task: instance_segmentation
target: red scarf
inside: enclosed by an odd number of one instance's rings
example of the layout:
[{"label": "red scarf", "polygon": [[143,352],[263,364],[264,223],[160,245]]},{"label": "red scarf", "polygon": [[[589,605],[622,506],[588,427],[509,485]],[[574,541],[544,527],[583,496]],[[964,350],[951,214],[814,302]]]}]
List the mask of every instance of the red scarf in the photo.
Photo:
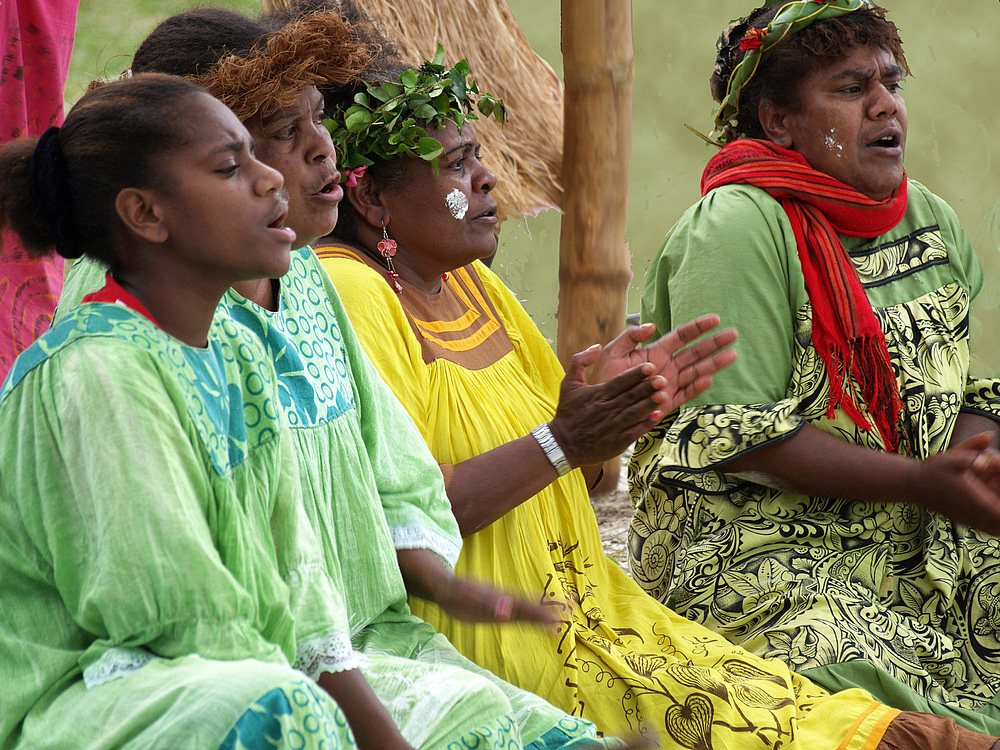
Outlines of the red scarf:
[{"label": "red scarf", "polygon": [[835,407],[841,406],[857,426],[870,431],[874,426],[858,407],[858,395],[866,406],[887,450],[898,449],[898,415],[902,405],[887,348],[886,341],[857,274],[837,235],[874,238],[897,226],[907,207],[907,181],[905,177],[893,195],[879,203],[814,168],[799,154],[763,140],[737,139],[723,148],[707,165],[701,182],[702,195],[723,184],[749,184],[764,190],[780,203],[792,225],[806,289],[813,308],[812,340],[827,370],[831,388],[826,417],[833,418]]}]

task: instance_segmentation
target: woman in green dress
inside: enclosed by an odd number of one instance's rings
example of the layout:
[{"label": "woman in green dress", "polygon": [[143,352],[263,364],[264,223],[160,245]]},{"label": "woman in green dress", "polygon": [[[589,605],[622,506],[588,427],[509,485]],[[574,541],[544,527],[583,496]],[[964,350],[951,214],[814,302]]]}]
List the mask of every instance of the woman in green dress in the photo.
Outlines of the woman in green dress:
[{"label": "woman in green dress", "polygon": [[665,332],[674,322],[711,309],[741,330],[740,358],[707,391],[638,441],[628,476],[636,508],[628,545],[632,575],[649,594],[761,656],[780,659],[830,690],[859,685],[895,707],[937,712],[994,735],[1000,730],[1000,709],[994,701],[1000,684],[1000,539],[1000,484],[997,480],[1000,384],[969,375],[969,307],[983,284],[982,271],[952,208],[903,172],[907,119],[901,84],[908,71],[898,33],[881,9],[861,0],[827,2],[791,2],[758,9],[723,32],[712,81],[721,151],[708,162],[702,181],[703,198],[678,220],[651,269],[643,298],[643,317]]},{"label": "woman in green dress", "polygon": [[[521,748],[520,725],[526,724],[494,681],[442,660],[424,663],[390,654],[362,655],[352,644],[352,601],[331,569],[305,512],[299,463],[279,390],[281,382],[256,335],[217,307],[231,284],[285,274],[296,232],[285,225],[289,210],[280,173],[253,158],[252,137],[228,109],[197,86],[176,77],[141,75],[88,93],[60,129],[1,151],[3,218],[38,253],[52,248],[68,259],[84,254],[110,268],[104,287],[89,296],[18,360],[0,396],[0,422],[11,437],[3,454],[4,549],[0,556],[0,664],[9,680],[0,716],[4,747],[395,748]],[[575,747],[593,746],[581,732]],[[378,675],[379,696],[368,684]]]}]

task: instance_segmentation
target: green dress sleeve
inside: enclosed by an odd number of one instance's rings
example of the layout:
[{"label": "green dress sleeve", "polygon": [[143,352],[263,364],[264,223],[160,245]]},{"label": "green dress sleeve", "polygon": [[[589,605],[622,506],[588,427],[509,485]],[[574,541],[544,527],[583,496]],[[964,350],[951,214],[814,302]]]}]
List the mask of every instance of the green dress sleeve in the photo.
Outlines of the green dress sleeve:
[{"label": "green dress sleeve", "polygon": [[2,402],[2,423],[21,426],[6,438],[3,461],[6,489],[17,504],[24,526],[75,624],[94,638],[79,660],[84,673],[110,649],[142,647],[159,656],[172,657],[194,653],[218,659],[256,658],[282,663],[291,656],[262,634],[258,601],[241,585],[220,557],[209,518],[217,518],[211,467],[182,401],[169,391],[153,355],[118,341],[93,339],[69,346],[27,374]]},{"label": "green dress sleeve", "polygon": [[271,442],[275,455],[273,465],[278,466],[277,479],[272,491],[273,501],[270,528],[275,547],[275,556],[280,574],[289,591],[289,608],[295,623],[296,652],[293,666],[316,680],[322,672],[337,672],[361,667],[362,657],[352,646],[348,609],[344,593],[338,588],[345,582],[331,580],[330,571],[323,558],[323,551],[305,512],[301,495],[301,483],[298,473],[297,458],[285,431]]},{"label": "green dress sleeve", "polygon": [[659,467],[672,466],[703,470],[773,440],[784,438],[798,430],[804,421],[796,413],[797,402],[786,397],[794,366],[796,311],[808,302],[792,229],[779,204],[758,188],[736,185],[717,188],[687,211],[670,232],[651,269],[642,299],[642,320],[654,323],[660,336],[683,322],[707,313],[718,313],[723,326],[735,326],[740,334],[737,362],[714,376],[712,386],[678,412],[670,416],[637,446],[639,456],[655,442]]},{"label": "green dress sleeve", "polygon": [[[340,328],[355,390],[355,400],[360,419],[364,446],[375,472],[379,497],[396,549],[431,549],[451,566],[456,564],[461,547],[460,533],[444,488],[443,476],[413,420],[378,373],[361,345],[338,293],[326,273],[327,291]],[[378,298],[369,297],[364,309],[378,316]],[[366,266],[355,261],[335,261],[353,264],[366,271]],[[338,281],[346,289],[353,285],[338,276]],[[382,335],[392,336],[394,332],[389,328]]]}]

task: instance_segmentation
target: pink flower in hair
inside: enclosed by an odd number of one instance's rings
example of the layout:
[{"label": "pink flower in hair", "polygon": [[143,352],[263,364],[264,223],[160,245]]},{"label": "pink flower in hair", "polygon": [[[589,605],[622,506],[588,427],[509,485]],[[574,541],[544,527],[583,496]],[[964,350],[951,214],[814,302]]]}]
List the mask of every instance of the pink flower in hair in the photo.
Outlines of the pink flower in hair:
[{"label": "pink flower in hair", "polygon": [[359,183],[357,178],[361,176],[366,172],[368,165],[365,165],[360,167],[344,170],[344,176],[343,187],[354,187]]}]

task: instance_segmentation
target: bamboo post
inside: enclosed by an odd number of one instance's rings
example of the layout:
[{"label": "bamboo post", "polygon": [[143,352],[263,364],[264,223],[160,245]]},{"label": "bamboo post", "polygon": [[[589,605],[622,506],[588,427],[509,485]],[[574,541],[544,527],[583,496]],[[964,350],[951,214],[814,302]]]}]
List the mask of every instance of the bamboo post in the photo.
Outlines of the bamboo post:
[{"label": "bamboo post", "polygon": [[[594,343],[607,343],[624,328],[626,293],[631,274],[625,236],[629,160],[631,152],[631,125],[633,60],[631,0],[562,0],[562,47],[564,63],[564,158],[561,179],[564,189],[560,244],[557,354],[565,366],[573,355]],[[617,458],[605,464],[605,479],[597,491],[607,491],[616,487],[621,464]]]}]

